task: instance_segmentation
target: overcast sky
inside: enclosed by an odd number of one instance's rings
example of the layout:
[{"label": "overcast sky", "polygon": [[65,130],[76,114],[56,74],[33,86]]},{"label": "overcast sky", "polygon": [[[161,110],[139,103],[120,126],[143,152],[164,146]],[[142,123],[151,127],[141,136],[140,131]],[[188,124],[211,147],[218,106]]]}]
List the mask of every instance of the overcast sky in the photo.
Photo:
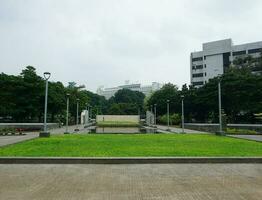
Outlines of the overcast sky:
[{"label": "overcast sky", "polygon": [[0,0],[0,71],[9,74],[19,74],[25,66],[30,65],[36,67],[39,75],[46,71],[52,72],[52,81],[61,81],[65,84],[70,81],[85,85],[87,89],[94,91],[100,86],[110,87],[122,84],[127,80],[144,84],[149,84],[154,81],[162,83],[170,82],[179,86],[190,81],[190,64],[189,60],[190,52],[197,50],[201,50],[203,42],[231,38],[235,44],[262,41],[262,0],[240,0],[236,1],[222,0]]}]

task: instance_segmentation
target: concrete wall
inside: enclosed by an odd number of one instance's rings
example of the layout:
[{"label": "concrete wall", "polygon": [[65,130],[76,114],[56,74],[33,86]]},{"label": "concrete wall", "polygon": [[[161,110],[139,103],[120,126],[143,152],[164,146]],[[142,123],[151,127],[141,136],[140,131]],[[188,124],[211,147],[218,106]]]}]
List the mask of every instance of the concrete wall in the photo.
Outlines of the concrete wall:
[{"label": "concrete wall", "polygon": [[115,121],[128,122],[132,122],[139,123],[140,120],[139,115],[98,115],[96,116],[96,120],[97,122],[106,121]]},{"label": "concrete wall", "polygon": [[[219,131],[219,124],[215,124],[201,123],[185,123],[185,128],[195,130],[210,132],[215,132]],[[229,128],[242,129],[250,130],[254,130],[260,133],[262,133],[262,124],[227,124],[228,129]]]},{"label": "concrete wall", "polygon": [[[0,123],[0,128],[18,128],[26,130],[42,130],[43,128],[43,123]],[[58,128],[59,126],[59,124],[57,123],[47,123],[47,128],[49,129]]]},{"label": "concrete wall", "polygon": [[196,123],[185,123],[184,125],[186,129],[190,129],[195,130],[209,132],[215,132],[219,131],[219,124],[212,124]]}]

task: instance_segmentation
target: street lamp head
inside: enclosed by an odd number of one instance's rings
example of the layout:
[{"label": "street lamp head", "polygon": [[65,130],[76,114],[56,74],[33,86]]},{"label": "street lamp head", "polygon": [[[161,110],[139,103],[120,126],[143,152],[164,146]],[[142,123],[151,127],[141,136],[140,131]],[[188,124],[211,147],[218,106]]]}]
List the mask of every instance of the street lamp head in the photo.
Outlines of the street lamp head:
[{"label": "street lamp head", "polygon": [[78,98],[76,99],[77,103],[80,99]]},{"label": "street lamp head", "polygon": [[169,101],[171,100],[167,100],[167,103],[171,102]]},{"label": "street lamp head", "polygon": [[71,95],[68,93],[65,95],[68,97]]},{"label": "street lamp head", "polygon": [[154,106],[157,106],[157,104],[154,104]]},{"label": "street lamp head", "polygon": [[50,78],[51,74],[50,72],[44,72],[44,76],[45,80],[48,80]]},{"label": "street lamp head", "polygon": [[181,98],[184,99],[184,95],[181,95]]}]

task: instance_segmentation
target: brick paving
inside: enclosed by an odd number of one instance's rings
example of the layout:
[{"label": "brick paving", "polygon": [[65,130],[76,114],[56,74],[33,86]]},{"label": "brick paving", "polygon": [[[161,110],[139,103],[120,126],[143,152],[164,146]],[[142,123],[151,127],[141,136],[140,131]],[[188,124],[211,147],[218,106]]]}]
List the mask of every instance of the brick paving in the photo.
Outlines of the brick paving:
[{"label": "brick paving", "polygon": [[42,200],[46,199],[53,200],[67,200],[71,199],[84,200],[88,199],[93,200],[133,200],[147,200],[151,199],[158,200],[240,200],[260,200],[262,195],[262,164],[156,164],[134,165],[36,165],[13,165],[4,164],[0,166],[0,199],[6,200],[10,199],[29,200],[27,199]]}]

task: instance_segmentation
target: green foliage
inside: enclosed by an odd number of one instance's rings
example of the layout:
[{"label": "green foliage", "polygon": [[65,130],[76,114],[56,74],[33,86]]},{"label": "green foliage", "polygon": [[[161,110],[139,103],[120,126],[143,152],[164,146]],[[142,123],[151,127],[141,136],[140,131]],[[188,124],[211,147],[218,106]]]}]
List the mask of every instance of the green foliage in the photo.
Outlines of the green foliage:
[{"label": "green foliage", "polygon": [[[170,113],[176,113],[181,114],[181,95],[184,95],[184,106],[185,122],[218,122],[218,78],[209,79],[209,82],[202,87],[198,89],[191,86],[183,85],[182,89],[178,90],[176,86],[169,84],[165,85],[163,88],[156,92],[147,100],[146,105],[148,109],[152,105],[157,104],[157,115],[163,115],[167,113],[167,105],[166,100],[170,99]],[[256,74],[252,74],[250,70],[246,67],[241,68],[231,68],[221,77],[222,105],[228,120],[228,122],[235,123],[252,123],[259,122],[258,118],[256,114],[261,113],[262,107],[262,75]]]},{"label": "green foliage", "polygon": [[107,114],[124,115],[136,115],[143,110],[143,106],[145,95],[142,93],[137,91],[133,91],[128,89],[123,89],[116,92],[116,93],[113,97],[109,99],[109,106]]},{"label": "green foliage", "polygon": [[[179,125],[181,122],[181,116],[179,114],[173,113],[175,114],[171,114],[169,118],[169,121],[170,125]],[[163,115],[159,117],[159,121],[161,124],[165,124],[166,126],[167,122],[167,115]]]},{"label": "green foliage", "polygon": [[226,133],[229,134],[244,135],[254,135],[258,134],[257,132],[253,130],[239,129],[231,128],[227,128]]},{"label": "green foliage", "polygon": [[157,111],[158,115],[162,115],[166,114],[167,110],[167,100],[170,100],[170,113],[172,113],[179,112],[181,109],[181,102],[180,93],[177,86],[174,85],[170,83],[169,83],[165,85],[161,88],[161,89],[153,93],[149,99],[147,101],[145,106],[149,111],[151,105],[157,104]]},{"label": "green foliage", "polygon": [[[45,89],[45,82],[42,77],[38,76],[34,67],[28,65],[21,73],[19,76],[8,75],[3,73],[0,74],[0,102],[1,100],[0,109],[0,117],[3,117],[5,120],[15,122],[42,122],[43,120]],[[70,93],[70,122],[75,124],[76,116],[76,99],[79,98],[79,112],[86,108],[86,103],[92,106],[93,116],[97,113],[105,112],[107,108],[107,102],[105,98],[91,92],[84,90],[84,86],[77,86],[77,84],[73,82],[69,83],[68,87],[66,87],[60,82],[49,82],[48,91],[48,122],[65,122],[66,106],[66,93]]]},{"label": "green foliage", "polygon": [[201,156],[251,156],[262,156],[262,143],[227,137],[220,137],[212,135],[172,134],[120,134],[101,134],[96,135],[70,135],[52,136],[49,138],[40,138],[0,148],[0,156],[6,156],[53,157],[141,157],[150,156],[155,157],[162,156],[166,157],[179,156],[192,156],[196,157]]}]

